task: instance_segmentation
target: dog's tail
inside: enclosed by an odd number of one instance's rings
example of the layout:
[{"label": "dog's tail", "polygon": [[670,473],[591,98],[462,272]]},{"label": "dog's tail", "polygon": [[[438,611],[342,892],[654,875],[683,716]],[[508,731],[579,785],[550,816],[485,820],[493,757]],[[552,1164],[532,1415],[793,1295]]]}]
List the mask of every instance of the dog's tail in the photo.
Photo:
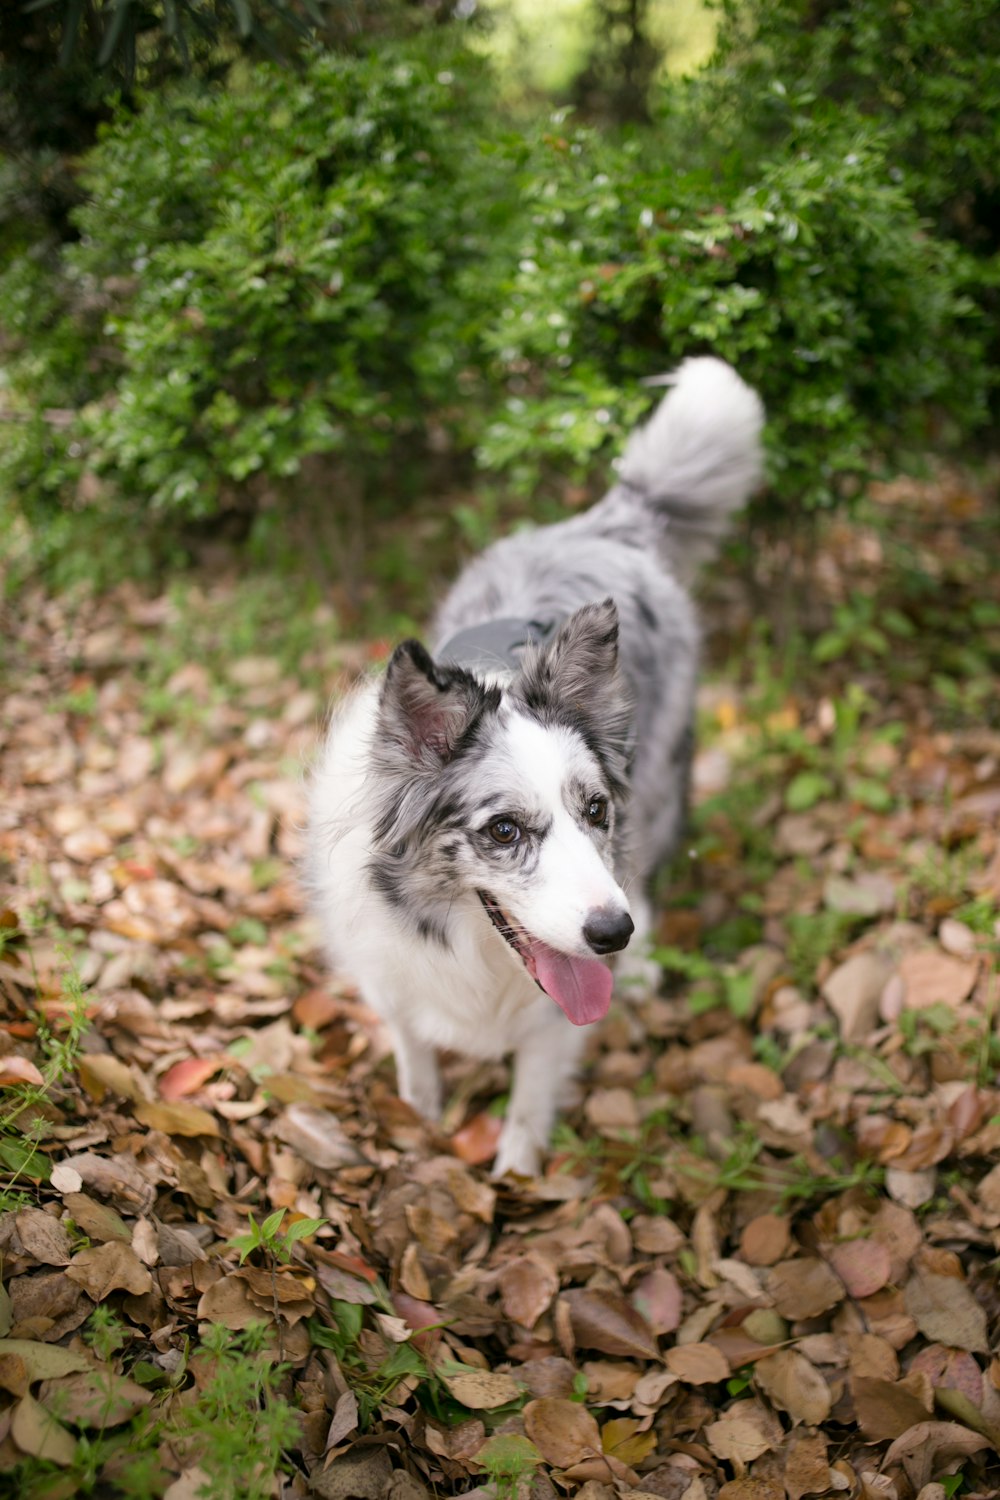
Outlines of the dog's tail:
[{"label": "dog's tail", "polygon": [[763,462],[760,437],[765,413],[759,395],[726,363],[714,357],[688,358],[675,372],[654,382],[672,387],[647,423],[632,436],[618,465],[619,486],[639,495],[644,506],[656,513],[672,570],[682,583],[689,584],[698,567],[715,555],[731,519],[762,480]]}]

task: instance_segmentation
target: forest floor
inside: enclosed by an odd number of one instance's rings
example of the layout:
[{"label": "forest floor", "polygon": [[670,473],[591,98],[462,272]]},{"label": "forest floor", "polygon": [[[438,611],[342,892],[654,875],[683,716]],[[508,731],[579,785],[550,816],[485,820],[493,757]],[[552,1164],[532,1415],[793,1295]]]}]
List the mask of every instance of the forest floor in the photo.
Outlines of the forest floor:
[{"label": "forest floor", "polygon": [[[669,1500],[786,1500],[824,1496],[936,1500],[1000,1494],[1000,1033],[1000,579],[996,495],[949,476],[872,488],[859,520],[827,526],[819,560],[800,568],[791,548],[760,547],[755,595],[733,574],[714,579],[691,834],[660,892],[661,994],[618,1002],[592,1036],[585,1070],[540,1179],[496,1182],[487,1175],[508,1082],[504,1068],[449,1060],[446,1117],[432,1129],[398,1100],[387,1040],[346,979],[325,974],[296,880],[303,774],[330,696],[384,656],[386,647],[339,640],[332,608],[297,608],[288,584],[203,575],[155,597],[132,587],[66,600],[27,590],[7,609],[0,746],[0,1209],[0,1493],[36,1496],[383,1497],[654,1494]],[[780,648],[754,615],[778,591],[787,604]]]}]

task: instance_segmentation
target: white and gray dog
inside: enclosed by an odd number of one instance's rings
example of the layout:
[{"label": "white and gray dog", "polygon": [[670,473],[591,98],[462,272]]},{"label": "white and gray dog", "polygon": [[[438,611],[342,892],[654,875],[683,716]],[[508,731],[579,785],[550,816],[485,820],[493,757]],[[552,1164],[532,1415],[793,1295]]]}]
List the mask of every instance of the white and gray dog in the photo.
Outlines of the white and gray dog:
[{"label": "white and gray dog", "polygon": [[332,963],[354,979],[393,1037],[401,1097],[430,1119],[442,1108],[437,1047],[485,1059],[514,1053],[512,1095],[493,1171],[533,1174],[549,1138],[561,1087],[579,1062],[583,1027],[607,1014],[613,984],[604,957],[649,938],[648,884],[680,837],[691,752],[698,630],[686,587],[698,564],[713,556],[732,513],[743,505],[760,478],[761,401],[728,365],[712,357],[687,360],[668,381],[671,388],[649,422],[630,439],[608,496],[584,515],[496,542],[464,571],[436,617],[432,654],[414,639],[397,646],[383,678],[360,688],[336,714],[311,781],[307,875]]}]

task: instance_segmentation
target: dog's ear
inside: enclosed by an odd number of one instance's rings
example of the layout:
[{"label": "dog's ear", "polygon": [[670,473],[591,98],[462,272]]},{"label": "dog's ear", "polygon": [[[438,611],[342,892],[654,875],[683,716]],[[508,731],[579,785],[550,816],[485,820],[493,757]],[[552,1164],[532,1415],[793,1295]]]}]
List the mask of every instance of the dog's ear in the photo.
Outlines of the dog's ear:
[{"label": "dog's ear", "polygon": [[598,604],[589,604],[578,610],[563,623],[551,644],[534,657],[525,660],[519,694],[534,706],[559,703],[583,712],[592,707],[595,694],[618,688],[618,611],[613,599],[609,598]]},{"label": "dog's ear", "polygon": [[631,707],[618,662],[618,612],[613,598],[584,606],[566,620],[549,646],[533,653],[526,652],[514,691],[526,705],[548,719],[565,722],[578,729],[600,757],[616,791],[624,788],[630,751]]},{"label": "dog's ear", "polygon": [[398,646],[390,659],[382,689],[379,711],[379,725],[386,742],[402,752],[406,761],[414,767],[435,768],[450,759],[457,746],[487,705],[488,691],[470,674],[459,668],[438,666],[423,646],[415,640],[406,640]]}]

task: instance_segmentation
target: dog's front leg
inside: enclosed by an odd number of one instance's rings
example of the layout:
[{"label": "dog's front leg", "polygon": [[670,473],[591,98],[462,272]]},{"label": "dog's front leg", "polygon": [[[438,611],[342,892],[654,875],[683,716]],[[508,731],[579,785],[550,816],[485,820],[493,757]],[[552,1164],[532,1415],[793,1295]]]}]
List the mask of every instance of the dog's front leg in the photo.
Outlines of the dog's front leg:
[{"label": "dog's front leg", "polygon": [[565,1024],[557,1024],[530,1035],[515,1051],[511,1097],[492,1172],[497,1178],[509,1171],[531,1177],[538,1172],[541,1156],[547,1147],[564,1088],[575,1073],[584,1039],[579,1032]]},{"label": "dog's front leg", "polygon": [[434,1121],[439,1120],[442,1108],[442,1094],[439,1068],[435,1049],[418,1037],[406,1024],[395,1019],[388,1023],[395,1055],[398,1091],[401,1098],[425,1118]]}]

